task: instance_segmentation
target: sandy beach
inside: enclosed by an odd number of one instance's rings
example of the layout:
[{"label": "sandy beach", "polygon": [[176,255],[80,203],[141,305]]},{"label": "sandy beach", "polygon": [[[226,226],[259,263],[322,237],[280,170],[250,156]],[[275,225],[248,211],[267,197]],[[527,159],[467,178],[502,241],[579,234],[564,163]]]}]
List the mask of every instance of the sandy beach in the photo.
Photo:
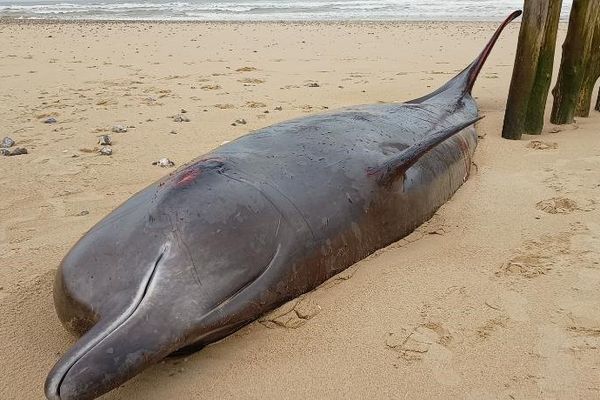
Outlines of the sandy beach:
[{"label": "sandy beach", "polygon": [[[207,399],[598,399],[600,391],[600,112],[569,126],[547,126],[543,135],[519,141],[502,140],[500,135],[519,28],[518,22],[507,28],[473,90],[485,119],[478,124],[480,139],[470,179],[433,218],[407,238],[369,257],[307,295],[222,341],[186,358],[166,359],[102,398],[108,400]],[[43,382],[51,366],[76,340],[63,329],[53,309],[52,286],[57,266],[68,250],[91,226],[137,191],[174,170],[151,164],[165,156],[180,165],[238,136],[283,120],[355,104],[405,101],[431,92],[472,61],[496,28],[496,23],[32,23],[0,21],[0,137],[9,136],[30,154],[0,159],[0,399],[43,399]],[[112,139],[112,156],[98,155],[98,137],[109,133]],[[126,127],[128,132],[112,133],[114,126]],[[567,28],[561,24],[559,38],[561,44]]]}]

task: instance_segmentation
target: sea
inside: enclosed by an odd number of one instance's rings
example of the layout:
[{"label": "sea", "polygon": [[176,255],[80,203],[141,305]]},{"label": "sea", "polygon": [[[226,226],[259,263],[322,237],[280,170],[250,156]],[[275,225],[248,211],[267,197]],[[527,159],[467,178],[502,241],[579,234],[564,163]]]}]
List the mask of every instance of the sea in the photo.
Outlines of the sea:
[{"label": "sea", "polygon": [[[0,18],[79,20],[143,20],[210,21],[350,21],[354,20],[375,21],[494,21],[501,20],[513,10],[522,8],[524,0],[315,0],[295,1],[273,0],[200,0],[175,1],[161,0],[139,1],[92,0],[0,0]],[[564,0],[562,19],[567,19],[570,1]]]}]

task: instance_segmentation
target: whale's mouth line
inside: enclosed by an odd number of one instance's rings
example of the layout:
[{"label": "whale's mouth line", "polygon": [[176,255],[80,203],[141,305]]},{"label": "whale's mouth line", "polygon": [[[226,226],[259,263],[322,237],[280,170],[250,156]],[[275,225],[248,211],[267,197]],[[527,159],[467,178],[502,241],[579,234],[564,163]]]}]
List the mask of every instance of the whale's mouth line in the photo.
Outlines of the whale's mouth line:
[{"label": "whale's mouth line", "polygon": [[80,360],[130,319],[140,307],[147,294],[156,274],[160,262],[168,250],[169,246],[167,243],[162,249],[156,260],[144,279],[130,305],[118,318],[108,325],[95,337],[90,340],[87,344],[70,357],[69,362],[63,365],[57,372],[61,377],[55,385],[49,384],[47,396],[53,400],[61,400],[60,389],[66,377],[70,371],[77,363]]}]

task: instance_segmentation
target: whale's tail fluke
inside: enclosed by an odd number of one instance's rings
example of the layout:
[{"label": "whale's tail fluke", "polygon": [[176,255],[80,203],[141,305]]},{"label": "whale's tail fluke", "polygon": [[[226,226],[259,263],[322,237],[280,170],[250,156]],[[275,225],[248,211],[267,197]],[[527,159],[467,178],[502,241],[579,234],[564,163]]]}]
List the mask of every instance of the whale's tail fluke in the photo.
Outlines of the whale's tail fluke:
[{"label": "whale's tail fluke", "polygon": [[460,77],[460,82],[462,85],[465,93],[470,93],[474,84],[478,77],[483,66],[505,27],[511,22],[522,14],[522,10],[519,10],[514,12],[501,24],[492,37],[479,56],[462,72],[456,77]]},{"label": "whale's tail fluke", "polygon": [[499,27],[478,57],[467,67],[444,85],[429,95],[413,100],[407,103],[420,103],[433,98],[443,93],[453,92],[460,95],[470,94],[483,66],[485,63],[502,32],[507,25],[522,14],[521,9],[512,13]]}]

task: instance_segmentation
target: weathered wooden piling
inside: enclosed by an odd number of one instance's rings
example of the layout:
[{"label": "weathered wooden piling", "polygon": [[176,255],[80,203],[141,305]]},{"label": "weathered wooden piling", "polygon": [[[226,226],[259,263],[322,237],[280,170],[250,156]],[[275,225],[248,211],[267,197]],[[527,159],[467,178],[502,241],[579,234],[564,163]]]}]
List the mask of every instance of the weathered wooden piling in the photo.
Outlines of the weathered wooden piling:
[{"label": "weathered wooden piling", "polygon": [[516,58],[506,110],[502,137],[509,139],[520,139],[522,134],[540,134],[543,127],[545,109],[552,76],[557,32],[562,4],[562,0],[525,0],[523,19],[520,32]]},{"label": "weathered wooden piling", "polygon": [[587,58],[585,74],[584,79],[580,93],[576,110],[576,116],[583,117],[589,117],[591,106],[593,91],[596,83],[600,77],[600,12],[599,10],[594,28],[594,33],[590,53]]},{"label": "weathered wooden piling", "polygon": [[554,99],[551,117],[551,122],[555,124],[568,124],[574,122],[578,105],[586,74],[588,61],[591,53],[593,37],[600,6],[600,0],[574,0],[570,16],[568,32],[563,47],[562,60],[557,82],[553,91]]}]

